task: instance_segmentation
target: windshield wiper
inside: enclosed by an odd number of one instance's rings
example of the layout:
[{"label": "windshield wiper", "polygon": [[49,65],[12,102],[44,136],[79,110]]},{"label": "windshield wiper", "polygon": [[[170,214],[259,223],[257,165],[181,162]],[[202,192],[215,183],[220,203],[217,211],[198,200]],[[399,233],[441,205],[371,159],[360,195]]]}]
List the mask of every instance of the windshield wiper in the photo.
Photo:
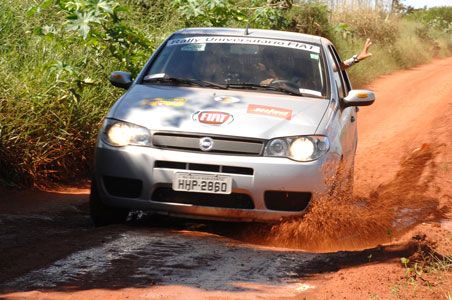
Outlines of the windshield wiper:
[{"label": "windshield wiper", "polygon": [[211,82],[202,80],[189,78],[185,78],[171,77],[166,76],[164,77],[155,77],[145,78],[144,77],[143,82],[150,83],[168,83],[183,84],[194,85],[204,87],[212,87],[222,89],[226,89],[229,87],[226,85],[224,85]]},{"label": "windshield wiper", "polygon": [[274,90],[280,92],[281,92],[292,95],[301,96],[305,96],[297,90],[293,88],[288,87],[276,86],[267,86],[267,89]]},{"label": "windshield wiper", "polygon": [[298,89],[288,87],[278,86],[265,85],[253,83],[238,83],[236,84],[228,84],[228,87],[236,88],[253,89],[258,89],[271,90],[280,92],[292,95],[301,96],[306,96],[297,90]]}]

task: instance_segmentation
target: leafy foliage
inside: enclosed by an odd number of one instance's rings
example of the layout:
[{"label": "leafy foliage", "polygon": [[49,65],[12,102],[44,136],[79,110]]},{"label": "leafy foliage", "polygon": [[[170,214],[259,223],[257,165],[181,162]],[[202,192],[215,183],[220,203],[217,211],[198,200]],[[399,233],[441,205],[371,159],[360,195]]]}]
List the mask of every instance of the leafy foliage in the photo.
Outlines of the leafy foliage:
[{"label": "leafy foliage", "polygon": [[[399,32],[398,30],[397,21],[388,15],[386,15],[382,12],[379,13],[367,10],[361,10],[359,11],[345,12],[334,16],[334,22],[338,24],[348,24],[338,28],[336,26],[336,31],[340,31],[343,35],[345,33],[347,37],[370,38],[375,42],[388,45],[393,44],[398,37]],[[346,28],[346,31],[342,30]]]},{"label": "leafy foliage", "polygon": [[348,40],[354,37],[354,33],[353,31],[348,24],[344,23],[338,23],[333,29],[335,34],[345,40]]},{"label": "leafy foliage", "polygon": [[272,29],[283,29],[289,26],[290,22],[289,20],[285,18],[284,13],[284,9],[282,9],[270,6],[262,6],[254,9],[254,11],[249,18],[249,22],[251,26],[255,28]]},{"label": "leafy foliage", "polygon": [[411,19],[420,21],[427,26],[435,29],[440,30],[446,33],[452,33],[452,6],[445,6],[443,7],[435,7],[427,9],[422,9],[414,10],[407,16]]},{"label": "leafy foliage", "polygon": [[[44,1],[37,5],[31,1],[21,4],[27,9],[22,9],[6,0],[1,0],[0,5],[1,14],[0,21],[0,41],[7,41],[0,57],[0,83],[3,87],[0,96],[0,126],[2,130],[0,137],[0,158],[1,164],[0,177],[5,182],[39,183],[47,179],[58,180],[67,179],[89,173],[93,143],[99,123],[108,108],[117,96],[117,92],[111,89],[105,79],[108,73],[116,69],[124,69],[136,73],[152,51],[153,44],[144,34],[125,23],[120,14],[127,11],[116,1],[106,0]],[[16,15],[24,10],[25,27],[17,24]]]},{"label": "leafy foliage", "polygon": [[126,11],[125,7],[121,6],[120,3],[114,0],[76,0],[72,1],[60,0],[56,3],[65,16],[66,20],[62,25],[62,31],[78,33],[83,40],[78,42],[87,47],[91,47],[98,56],[105,56],[106,52],[123,64],[125,68],[133,73],[137,72],[142,62],[147,58],[151,43],[144,35],[131,27],[126,25],[120,17],[120,13]]},{"label": "leafy foliage", "polygon": [[301,5],[295,6],[288,12],[287,17],[290,21],[291,20],[289,28],[293,31],[310,34],[323,36],[324,37],[331,38],[332,34],[332,26],[330,25],[329,16],[330,12],[327,6],[319,2],[310,2],[306,1]]},{"label": "leafy foliage", "polygon": [[266,1],[259,0],[247,1],[246,6],[240,6],[241,2],[234,0],[175,0],[173,2],[175,7],[183,18],[185,27],[203,26],[212,27],[219,27],[236,26],[245,27],[247,24],[254,28],[277,29],[287,28],[288,22],[284,16],[284,12],[287,6],[273,3],[268,4]]},{"label": "leafy foliage", "polygon": [[199,26],[208,26],[221,27],[229,25],[233,21],[241,21],[245,19],[245,15],[243,11],[237,8],[231,0],[173,0],[174,4],[180,14],[184,19],[184,23],[186,27]]}]

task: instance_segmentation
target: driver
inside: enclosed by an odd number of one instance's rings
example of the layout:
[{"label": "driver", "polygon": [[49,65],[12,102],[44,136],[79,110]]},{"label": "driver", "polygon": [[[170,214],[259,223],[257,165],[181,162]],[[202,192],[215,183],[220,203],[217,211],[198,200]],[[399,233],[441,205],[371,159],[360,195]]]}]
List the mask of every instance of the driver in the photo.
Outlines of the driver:
[{"label": "driver", "polygon": [[295,58],[294,55],[294,50],[269,46],[263,49],[261,53],[261,63],[256,64],[260,77],[259,81],[260,85],[268,86],[272,85],[281,86],[298,91],[301,86],[299,80],[302,78],[301,73],[308,65],[300,61],[301,57]]},{"label": "driver", "polygon": [[285,72],[281,72],[284,70],[283,64],[285,64],[285,60],[280,60],[281,55],[277,55],[275,47],[267,47],[262,50],[261,56],[262,62],[257,63],[257,69],[259,73],[260,81],[259,79],[261,85],[269,85],[275,80],[284,78]]}]

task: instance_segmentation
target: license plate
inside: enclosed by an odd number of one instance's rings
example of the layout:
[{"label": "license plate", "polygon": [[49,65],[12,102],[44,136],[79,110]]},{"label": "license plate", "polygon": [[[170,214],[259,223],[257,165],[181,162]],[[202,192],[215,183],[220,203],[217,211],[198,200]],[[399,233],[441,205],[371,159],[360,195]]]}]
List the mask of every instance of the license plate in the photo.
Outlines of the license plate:
[{"label": "license plate", "polygon": [[230,176],[220,175],[216,175],[196,173],[184,173],[178,172],[174,174],[172,185],[172,189],[176,191],[197,192],[205,193],[226,194],[230,194],[232,189],[232,179]]}]

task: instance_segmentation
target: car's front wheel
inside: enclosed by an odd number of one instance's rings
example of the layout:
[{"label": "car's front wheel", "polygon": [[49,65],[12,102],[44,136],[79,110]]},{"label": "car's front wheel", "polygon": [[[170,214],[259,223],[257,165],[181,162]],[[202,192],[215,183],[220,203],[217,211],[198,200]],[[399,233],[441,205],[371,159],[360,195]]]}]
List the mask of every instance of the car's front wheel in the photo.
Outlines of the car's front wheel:
[{"label": "car's front wheel", "polygon": [[91,183],[91,189],[89,201],[90,215],[93,222],[95,226],[103,226],[113,224],[121,223],[125,222],[129,213],[129,210],[125,208],[112,207],[105,204],[100,197],[97,189],[97,185],[94,178]]}]

